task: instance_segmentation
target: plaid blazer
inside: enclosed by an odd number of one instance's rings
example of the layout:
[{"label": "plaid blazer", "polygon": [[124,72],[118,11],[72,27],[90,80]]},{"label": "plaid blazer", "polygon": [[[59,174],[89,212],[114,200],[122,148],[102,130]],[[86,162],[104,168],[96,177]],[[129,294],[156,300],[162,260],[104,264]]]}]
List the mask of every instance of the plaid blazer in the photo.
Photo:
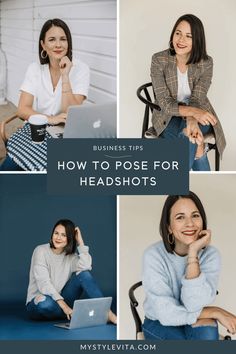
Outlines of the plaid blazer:
[{"label": "plaid blazer", "polygon": [[[173,116],[179,116],[179,112],[177,98],[178,85],[176,56],[172,56],[169,51],[169,48],[167,50],[154,54],[152,58],[151,71],[151,76],[155,97],[155,103],[159,105],[161,109],[160,111],[154,110],[152,118],[152,122],[158,136],[162,133]],[[210,56],[207,60],[197,63],[188,65],[188,79],[191,92],[191,96],[189,101],[189,105],[195,107],[200,108],[213,114],[218,120],[217,124],[213,127],[217,146],[220,154],[222,156],[226,143],[222,127],[216,114],[207,97],[207,93],[211,83],[213,68],[213,61]]]}]

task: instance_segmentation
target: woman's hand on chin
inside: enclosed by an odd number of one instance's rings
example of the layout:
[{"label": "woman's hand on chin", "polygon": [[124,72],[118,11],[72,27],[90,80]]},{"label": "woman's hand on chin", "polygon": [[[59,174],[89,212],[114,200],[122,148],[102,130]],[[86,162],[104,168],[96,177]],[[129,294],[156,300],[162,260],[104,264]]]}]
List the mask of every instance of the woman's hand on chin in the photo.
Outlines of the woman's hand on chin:
[{"label": "woman's hand on chin", "polygon": [[60,114],[53,116],[48,116],[48,124],[51,125],[65,124],[66,118],[67,118],[67,114],[65,113],[60,113]]},{"label": "woman's hand on chin", "polygon": [[83,246],[84,244],[84,243],[81,232],[78,226],[76,226],[75,229],[75,238],[78,246]]},{"label": "woman's hand on chin", "polygon": [[190,244],[188,254],[189,256],[192,255],[196,256],[200,250],[209,245],[211,240],[211,230],[207,229],[209,230],[202,230],[199,234],[198,239]]},{"label": "woman's hand on chin", "polygon": [[59,63],[60,71],[61,75],[64,76],[68,76],[71,69],[73,65],[69,58],[66,56],[62,58]]}]

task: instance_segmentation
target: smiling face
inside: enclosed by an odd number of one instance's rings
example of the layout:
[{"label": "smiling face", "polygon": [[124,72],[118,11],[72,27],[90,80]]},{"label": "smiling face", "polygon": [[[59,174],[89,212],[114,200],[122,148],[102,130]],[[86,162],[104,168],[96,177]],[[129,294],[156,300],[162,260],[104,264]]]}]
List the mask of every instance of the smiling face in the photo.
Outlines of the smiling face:
[{"label": "smiling face", "polygon": [[55,229],[54,230],[52,237],[52,242],[54,247],[53,250],[54,253],[58,253],[58,254],[63,252],[68,243],[68,239],[67,239],[65,227],[61,225],[57,225]]},{"label": "smiling face", "polygon": [[55,26],[53,26],[46,32],[44,41],[41,40],[41,44],[44,50],[46,51],[50,61],[55,60],[61,60],[61,58],[67,55],[68,47],[68,43],[66,35],[64,31],[61,27]]},{"label": "smiling face", "polygon": [[200,213],[195,203],[191,199],[187,198],[180,198],[172,207],[170,213],[170,219],[169,232],[174,235],[175,241],[175,251],[180,254],[186,253],[189,245],[193,242],[198,239],[199,235],[203,228],[203,221]]},{"label": "smiling face", "polygon": [[192,49],[192,36],[190,24],[186,21],[181,21],[176,28],[176,29],[173,36],[172,43],[177,56],[182,56],[189,57]]}]

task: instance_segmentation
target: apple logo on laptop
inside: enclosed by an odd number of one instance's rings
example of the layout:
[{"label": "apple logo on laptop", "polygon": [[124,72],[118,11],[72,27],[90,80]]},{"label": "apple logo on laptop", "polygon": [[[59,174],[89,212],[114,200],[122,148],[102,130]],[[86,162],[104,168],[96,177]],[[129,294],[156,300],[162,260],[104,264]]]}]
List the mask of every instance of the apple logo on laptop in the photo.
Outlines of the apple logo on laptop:
[{"label": "apple logo on laptop", "polygon": [[100,128],[101,124],[101,120],[99,119],[93,123],[93,128],[96,128],[94,129]]},{"label": "apple logo on laptop", "polygon": [[90,310],[92,311],[89,311],[89,317],[95,316],[94,315],[94,310]]}]

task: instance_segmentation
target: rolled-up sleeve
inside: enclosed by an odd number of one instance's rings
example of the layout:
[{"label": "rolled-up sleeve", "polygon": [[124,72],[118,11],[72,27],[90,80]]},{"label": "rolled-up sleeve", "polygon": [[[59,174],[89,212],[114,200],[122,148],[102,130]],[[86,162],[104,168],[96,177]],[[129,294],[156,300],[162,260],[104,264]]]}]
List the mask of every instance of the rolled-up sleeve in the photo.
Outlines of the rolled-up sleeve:
[{"label": "rolled-up sleeve", "polygon": [[20,88],[20,91],[23,91],[32,94],[33,96],[37,96],[37,86],[39,79],[38,70],[39,72],[38,65],[40,64],[35,63],[31,63],[28,68],[26,72],[24,80]]}]

